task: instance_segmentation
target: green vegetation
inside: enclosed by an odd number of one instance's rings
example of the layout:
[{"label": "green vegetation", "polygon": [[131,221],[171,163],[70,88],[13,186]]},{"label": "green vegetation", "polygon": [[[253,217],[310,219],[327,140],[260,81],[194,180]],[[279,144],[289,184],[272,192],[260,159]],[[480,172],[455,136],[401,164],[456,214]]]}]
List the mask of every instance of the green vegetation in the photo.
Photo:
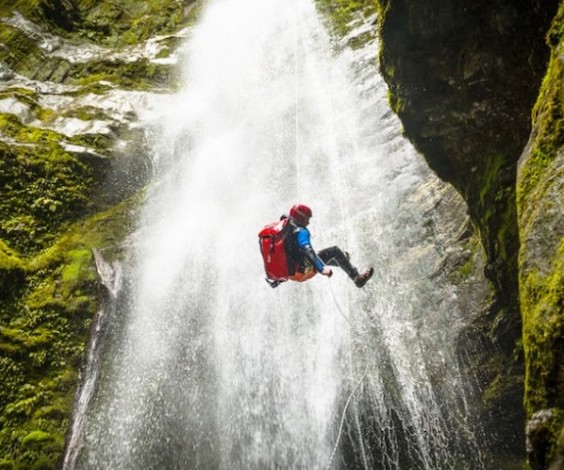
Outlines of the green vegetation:
[{"label": "green vegetation", "polygon": [[534,125],[529,155],[521,165],[517,189],[517,201],[522,245],[519,255],[520,296],[523,324],[523,343],[526,361],[525,400],[526,413],[529,418],[541,410],[552,410],[551,418],[536,434],[538,448],[546,450],[546,456],[539,456],[543,461],[548,462],[557,454],[558,438],[564,428],[564,346],[562,340],[564,336],[564,237],[561,230],[562,191],[564,178],[564,168],[561,163],[564,143],[564,66],[561,59],[561,52],[564,45],[564,3],[560,7],[547,38],[552,50],[552,55],[533,114]]},{"label": "green vegetation", "polygon": [[18,295],[3,300],[0,304],[0,379],[3,385],[0,395],[0,409],[4,410],[0,417],[0,450],[7,451],[18,468],[37,468],[37,462],[43,462],[52,469],[60,458],[68,425],[77,384],[78,370],[83,358],[93,316],[97,307],[98,282],[92,255],[92,248],[102,248],[111,257],[117,256],[124,236],[132,231],[133,213],[139,202],[139,195],[105,212],[97,214],[71,226],[47,248],[28,258],[18,257],[13,250],[3,250],[0,259],[0,272],[13,286],[14,269],[19,277]]},{"label": "green vegetation", "polygon": [[[337,37],[345,37],[350,31],[354,20],[362,17],[366,18],[376,13],[377,4],[372,0],[316,0],[316,4],[318,9],[325,17],[329,19],[330,25]],[[364,33],[358,37],[352,39],[348,44],[352,48],[359,48],[375,36],[375,30]]]},{"label": "green vegetation", "polygon": [[[554,58],[550,61],[548,70],[543,82],[540,95],[533,112],[533,120],[535,124],[534,145],[526,165],[521,170],[518,192],[518,202],[521,207],[529,197],[534,197],[531,192],[542,192],[546,174],[555,158],[558,150],[564,146],[564,104],[562,94],[562,80],[564,80],[564,68],[560,60]],[[554,39],[554,31],[550,36]]]},{"label": "green vegetation", "polygon": [[38,47],[36,41],[25,34],[22,30],[4,24],[0,30],[0,43],[10,45],[6,48],[0,48],[0,61],[6,64],[9,68],[18,73],[33,79],[43,81],[47,80],[66,84],[83,86],[95,84],[103,80],[124,89],[149,89],[174,84],[173,68],[168,65],[152,63],[147,59],[141,57],[131,62],[121,58],[112,58],[112,51],[108,50],[107,58],[102,58],[85,62],[71,62],[64,58],[48,55]]},{"label": "green vegetation", "polygon": [[[550,269],[531,268],[523,266],[521,281],[521,299],[524,322],[525,348],[528,357],[526,402],[529,415],[538,409],[554,404],[554,397],[550,400],[550,381],[559,365],[555,361],[561,359],[564,352],[556,347],[564,334],[562,312],[564,301],[563,273],[564,265],[564,239],[561,239],[550,261]],[[550,185],[554,184],[556,168],[552,168],[552,163],[564,145],[564,103],[562,99],[564,68],[558,56],[563,43],[564,5],[562,5],[548,37],[555,48],[534,112],[535,127],[533,133],[534,138],[529,157],[521,169],[517,194],[521,223],[521,239],[526,242],[535,226],[537,210],[546,206],[545,198]],[[526,260],[528,253],[521,253],[521,264]],[[564,402],[558,405],[564,407]]]},{"label": "green vegetation", "polygon": [[[115,0],[109,1],[79,0],[18,0],[10,2],[0,0],[0,62],[16,73],[34,80],[70,85],[55,94],[74,99],[72,108],[56,110],[42,104],[41,88],[26,84],[0,88],[0,100],[11,100],[23,109],[20,115],[0,112],[0,308],[0,469],[53,469],[60,463],[78,381],[78,371],[83,362],[92,320],[98,307],[99,284],[92,249],[100,249],[109,260],[121,257],[124,238],[132,231],[142,194],[139,187],[146,180],[137,174],[122,187],[115,187],[101,194],[120,178],[112,174],[114,165],[121,167],[131,163],[113,162],[115,137],[137,139],[139,133],[112,124],[112,134],[85,134],[66,136],[50,128],[62,117],[89,120],[109,120],[105,110],[89,105],[80,105],[81,96],[91,93],[102,94],[114,88],[137,90],[160,90],[176,86],[174,68],[128,52],[148,39],[160,36],[158,58],[168,57],[179,43],[178,31],[195,20],[200,10],[200,1]],[[108,53],[94,54],[91,60],[69,60],[54,50],[67,45],[85,49],[105,48]],[[32,34],[3,22],[16,10],[34,23],[40,33]],[[67,144],[85,147],[93,152],[72,153]],[[53,49],[44,47],[42,36],[53,42]],[[141,155],[124,156],[128,161],[145,157]]]},{"label": "green vegetation", "polygon": [[[97,308],[98,283],[91,248],[106,248],[112,257],[118,254],[120,241],[131,230],[132,210],[138,205],[138,197],[101,213],[96,203],[96,190],[107,175],[108,163],[101,159],[82,160],[64,149],[62,141],[94,145],[97,150],[107,152],[109,143],[92,136],[79,136],[69,139],[53,131],[25,126],[13,114],[0,114],[0,128],[10,144],[0,141],[0,210],[3,215],[0,224],[0,380],[3,385],[0,394],[0,454],[5,456],[0,468],[54,468],[60,458],[71,413],[79,369],[88,339],[91,320]],[[15,89],[2,92],[17,97],[38,115],[42,111],[35,99],[35,94],[26,90]]]},{"label": "green vegetation", "polygon": [[64,137],[52,131],[23,126],[14,115],[0,115],[0,126],[5,134],[18,142],[18,147],[0,142],[0,183],[3,189],[3,196],[0,200],[0,210],[3,215],[0,225],[0,236],[15,249],[28,254],[43,248],[56,237],[65,224],[84,216],[92,210],[92,198],[96,179],[103,177],[103,169],[92,168],[64,150],[59,144]]},{"label": "green vegetation", "polygon": [[60,36],[71,39],[76,42],[91,42],[109,47],[121,47],[138,44],[156,36],[176,34],[181,28],[188,26],[194,22],[199,12],[200,2],[189,0],[182,3],[172,0],[116,0],[112,1],[80,0],[67,1],[61,0],[18,0],[14,1],[2,0],[0,4],[0,16],[10,16],[14,11],[18,11],[25,17]]},{"label": "green vegetation", "polygon": [[562,309],[564,305],[564,237],[556,254],[549,273],[542,273],[537,269],[532,269],[524,274],[521,280],[521,299],[524,316],[524,346],[528,364],[526,382],[526,407],[529,416],[540,409],[558,406],[564,410],[564,397],[559,390],[553,387],[558,381],[564,349],[561,344],[564,333],[564,317]]},{"label": "green vegetation", "polygon": [[71,2],[56,0],[39,0],[34,2],[24,1],[0,3],[0,17],[9,17],[15,9],[29,19],[40,24],[45,34],[56,40],[57,36],[74,45],[89,43],[96,47],[107,48],[107,55],[87,61],[71,61],[48,52],[39,46],[37,37],[30,36],[19,28],[4,23],[0,29],[0,43],[4,45],[0,50],[0,60],[12,70],[31,79],[83,86],[96,85],[102,80],[124,89],[142,90],[176,86],[177,79],[174,68],[168,65],[151,62],[146,58],[141,56],[131,61],[131,53],[126,58],[114,57],[114,50],[139,44],[153,37],[161,35],[159,59],[170,55],[179,41],[175,34],[182,28],[195,22],[201,10],[201,2],[188,1],[184,6],[175,1],[133,1],[129,0],[97,2],[86,0]]}]

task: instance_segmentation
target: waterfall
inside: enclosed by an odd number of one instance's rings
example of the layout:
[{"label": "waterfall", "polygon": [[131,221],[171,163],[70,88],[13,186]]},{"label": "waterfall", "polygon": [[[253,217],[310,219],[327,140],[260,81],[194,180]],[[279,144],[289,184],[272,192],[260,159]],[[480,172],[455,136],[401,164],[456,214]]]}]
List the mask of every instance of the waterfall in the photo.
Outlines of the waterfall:
[{"label": "waterfall", "polygon": [[[169,469],[208,468],[242,469],[289,468],[480,468],[479,431],[469,422],[471,386],[459,375],[453,341],[466,319],[457,307],[456,290],[436,272],[443,255],[439,237],[428,228],[433,209],[424,210],[425,202],[439,197],[441,186],[401,134],[400,123],[387,107],[385,86],[377,72],[374,40],[361,49],[340,51],[323,26],[312,0],[210,0],[197,26],[193,27],[182,54],[183,88],[176,96],[165,98],[147,133],[156,173],[148,193],[116,314],[110,327],[95,396],[85,413],[80,454],[71,468]],[[338,268],[331,279],[319,276],[303,284],[287,282],[273,290],[266,284],[257,241],[257,232],[299,201],[313,208],[311,231],[315,249],[337,245],[348,251],[357,267],[375,266],[375,277],[360,290]]]},{"label": "waterfall", "polygon": [[94,257],[99,277],[104,289],[104,294],[92,328],[86,367],[81,373],[81,385],[77,393],[77,400],[63,464],[63,468],[74,468],[77,458],[80,453],[83,442],[84,423],[90,403],[94,396],[100,370],[102,346],[106,336],[107,326],[110,319],[115,313],[117,308],[117,299],[121,288],[122,278],[122,270],[119,262],[108,263],[103,257],[99,250],[93,250]]}]

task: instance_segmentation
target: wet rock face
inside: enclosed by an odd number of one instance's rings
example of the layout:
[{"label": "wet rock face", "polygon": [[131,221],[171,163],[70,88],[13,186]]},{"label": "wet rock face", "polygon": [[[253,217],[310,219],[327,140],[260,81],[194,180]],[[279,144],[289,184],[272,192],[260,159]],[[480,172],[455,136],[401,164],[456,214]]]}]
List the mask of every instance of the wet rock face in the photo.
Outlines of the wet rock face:
[{"label": "wet rock face", "polygon": [[387,0],[381,2],[383,9],[381,21],[382,48],[381,57],[382,72],[389,86],[392,105],[402,120],[406,133],[441,178],[453,184],[462,194],[469,205],[471,215],[478,227],[488,259],[486,273],[506,302],[516,298],[516,254],[518,247],[514,187],[517,161],[530,133],[530,114],[545,70],[548,53],[544,38],[556,9],[557,1],[543,2],[532,0],[517,3],[506,0],[463,2]]},{"label": "wet rock face", "polygon": [[[468,2],[408,0],[380,0],[381,68],[390,89],[390,101],[403,122],[406,134],[441,178],[453,184],[463,196],[481,239],[488,260],[484,272],[496,291],[492,306],[475,325],[480,333],[469,338],[470,343],[476,342],[482,334],[490,350],[483,350],[470,367],[486,371],[484,396],[493,395],[498,405],[486,410],[494,427],[501,415],[510,426],[521,426],[524,414],[528,419],[528,454],[533,468],[548,468],[562,427],[564,360],[563,280],[564,246],[563,186],[564,108],[562,101],[564,6],[558,1],[525,0],[517,2],[506,0]],[[521,339],[523,345],[524,379],[514,363]],[[549,427],[537,426],[546,409],[556,410]],[[517,410],[517,383],[522,391],[523,381],[525,408]],[[498,357],[490,367],[484,357]]]},{"label": "wet rock face", "polygon": [[66,30],[71,31],[75,28],[75,24],[80,20],[79,12],[75,4],[70,0],[44,0],[39,3],[39,8],[47,20]]},{"label": "wet rock face", "polygon": [[548,51],[544,43],[544,36],[555,11],[556,2],[552,1],[553,7],[539,6],[534,0],[518,4],[505,0],[468,2],[460,2],[388,0],[382,26],[383,45],[382,54],[383,71],[392,91],[395,109],[401,117],[408,135],[417,144],[439,176],[454,183],[458,189],[465,189],[465,194],[473,195],[466,181],[471,173],[479,172],[487,155],[507,154],[509,163],[515,163],[528,137],[530,129],[530,115],[546,65]]},{"label": "wet rock face", "polygon": [[[528,460],[532,470],[542,470],[547,469],[552,459],[548,456],[551,447],[553,436],[557,436],[560,429],[560,424],[562,420],[562,411],[557,409],[544,409],[536,412],[527,423],[526,430],[526,436]],[[563,467],[559,466],[553,467],[555,470]]]}]

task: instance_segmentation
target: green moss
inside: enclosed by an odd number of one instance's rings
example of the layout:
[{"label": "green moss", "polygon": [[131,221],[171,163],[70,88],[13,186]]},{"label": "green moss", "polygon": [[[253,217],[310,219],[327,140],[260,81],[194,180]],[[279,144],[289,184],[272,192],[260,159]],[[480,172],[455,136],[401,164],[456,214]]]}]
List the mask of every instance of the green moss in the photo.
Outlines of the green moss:
[{"label": "green moss", "polygon": [[32,108],[37,106],[37,93],[33,90],[25,88],[17,87],[10,87],[0,91],[0,99],[14,98]]},{"label": "green moss", "polygon": [[27,444],[31,444],[45,441],[50,440],[54,440],[54,438],[51,434],[44,432],[40,430],[35,430],[37,431],[33,431],[24,437],[22,441],[22,444],[26,445]]},{"label": "green moss", "polygon": [[472,274],[474,266],[474,261],[473,257],[469,257],[467,261],[460,267],[458,271],[460,276],[462,279],[466,279]]},{"label": "green moss", "polygon": [[2,240],[0,240],[0,270],[6,271],[21,270],[23,269],[23,262],[17,253],[12,249]]},{"label": "green moss", "polygon": [[[116,138],[108,135],[81,135],[67,137],[51,130],[28,126],[14,115],[0,113],[0,130],[5,138],[0,144],[0,379],[0,468],[56,468],[60,461],[77,385],[79,368],[82,363],[93,317],[98,307],[99,284],[92,249],[102,250],[105,257],[113,259],[121,256],[123,240],[132,230],[142,192],[115,207],[107,208],[131,193],[132,189],[116,191],[120,196],[99,195],[100,188],[105,187],[110,166],[109,159],[78,156],[65,150],[61,143],[68,142],[88,147],[107,156]],[[109,2],[90,0],[17,0],[0,3],[0,15],[11,15],[15,9],[43,29],[79,46],[85,41],[111,48],[139,42],[159,34],[173,34],[197,17],[201,3],[151,0],[118,0]],[[0,60],[17,73],[34,79],[78,85],[65,95],[78,98],[85,93],[103,93],[115,88],[140,90],[175,85],[171,67],[153,63],[145,59],[129,62],[110,58],[86,63],[72,62],[44,52],[35,38],[16,28],[3,24],[0,30]],[[25,105],[36,119],[49,124],[59,117],[58,111],[43,107],[37,91],[23,87],[10,87],[0,90],[0,99],[13,98]],[[102,111],[84,105],[60,115],[86,120],[107,118]],[[180,39],[172,37],[162,40],[162,58],[171,53]]]},{"label": "green moss", "polygon": [[35,117],[44,123],[50,123],[54,121],[58,116],[58,115],[54,110],[46,108],[41,108],[38,107],[35,113]]},{"label": "green moss", "polygon": [[9,357],[0,356],[0,381],[3,385],[0,389],[0,409],[4,408],[4,406],[13,400],[16,396],[20,386],[23,384],[25,379],[24,374],[24,369],[20,364]]},{"label": "green moss", "polygon": [[401,98],[401,93],[398,92],[399,85],[394,85],[394,88],[388,88],[387,95],[388,102],[390,105],[390,107],[396,114],[401,115],[402,112],[405,105],[405,100]]},{"label": "green moss", "polygon": [[486,254],[488,265],[488,278],[493,284],[499,297],[507,299],[513,305],[517,296],[517,258],[519,245],[516,202],[514,181],[516,171],[508,156],[503,154],[492,154],[484,158],[484,164],[466,178],[464,185],[461,189],[470,209],[470,214],[479,233]]},{"label": "green moss", "polygon": [[[107,82],[122,89],[146,90],[153,89],[157,86],[160,88],[174,83],[175,75],[173,72],[177,69],[169,65],[155,64],[144,57],[138,60],[129,62],[121,60],[111,60],[95,61],[75,67],[70,71],[64,81],[70,84],[83,87],[88,87],[92,85],[96,85],[100,82]],[[103,90],[109,89],[107,85],[103,85]]]},{"label": "green moss", "polygon": [[32,75],[37,64],[35,63],[43,56],[35,41],[19,29],[2,23],[2,28],[0,28],[0,43],[9,46],[0,48],[0,60],[12,69],[25,75]]},{"label": "green moss", "polygon": [[539,184],[543,179],[546,170],[554,159],[558,150],[564,146],[564,89],[562,85],[564,78],[564,66],[560,58],[561,50],[564,45],[564,4],[562,4],[552,26],[547,38],[553,49],[547,72],[543,81],[538,99],[533,110],[533,120],[535,125],[533,133],[533,145],[531,149],[530,156],[521,171],[517,197],[519,206],[523,205],[530,196],[531,192],[538,188]]},{"label": "green moss", "polygon": [[71,411],[78,378],[78,368],[83,359],[91,322],[97,307],[98,282],[92,252],[93,247],[104,251],[106,256],[115,258],[120,256],[123,238],[130,233],[135,222],[135,211],[143,194],[139,194],[109,210],[77,222],[71,226],[49,247],[37,254],[20,260],[27,275],[24,291],[19,299],[11,304],[11,314],[0,323],[0,378],[6,385],[0,393],[0,448],[6,455],[7,461],[14,462],[20,468],[31,468],[41,462],[50,462],[53,466],[60,459]]},{"label": "green moss", "polygon": [[53,131],[26,127],[13,115],[0,114],[0,124],[5,134],[22,144],[16,147],[0,142],[0,183],[3,188],[0,207],[3,217],[0,221],[0,236],[12,249],[16,249],[24,255],[40,250],[58,236],[68,223],[86,215],[93,209],[92,196],[95,190],[95,182],[104,178],[106,168],[100,165],[94,166],[85,164],[76,156],[66,151],[60,144],[64,137]]},{"label": "green moss", "polygon": [[564,398],[563,391],[555,388],[564,359],[564,347],[561,342],[564,335],[564,278],[564,237],[555,256],[550,272],[544,273],[534,269],[526,273],[521,280],[520,296],[523,314],[524,346],[526,358],[525,405],[529,417],[537,410],[557,406],[564,409]]},{"label": "green moss", "polygon": [[79,33],[83,37],[112,47],[138,43],[159,35],[171,34],[193,21],[196,12],[193,7],[196,2],[190,1],[182,4],[172,1],[145,0],[141,1],[121,0],[113,2],[93,2],[89,0],[82,0],[77,3],[82,14],[83,21],[80,25]]},{"label": "green moss", "polygon": [[63,2],[55,0],[20,0],[0,6],[0,15],[9,16],[13,10],[17,10],[32,21],[37,22],[52,32],[69,39],[81,39],[112,47],[136,44],[154,36],[174,33],[184,26],[194,21],[196,1],[180,2],[173,0],[118,0],[108,1],[78,0],[71,2]]},{"label": "green moss", "polygon": [[[564,409],[564,347],[562,340],[564,333],[564,236],[557,231],[557,220],[550,213],[552,208],[558,215],[558,196],[552,201],[550,193],[559,194],[558,184],[564,173],[553,164],[564,146],[564,65],[561,60],[561,52],[564,45],[564,4],[561,5],[548,36],[548,40],[553,49],[551,58],[533,114],[534,124],[529,155],[520,168],[517,191],[522,245],[520,256],[520,297],[523,321],[523,343],[526,361],[525,404],[528,416],[532,416],[538,410],[550,408]],[[530,244],[546,237],[543,252],[536,252]],[[541,225],[546,233],[539,233]],[[541,260],[535,260],[534,256],[542,256]]]},{"label": "green moss", "polygon": [[481,257],[481,247],[478,238],[475,236],[470,236],[464,244],[464,256],[456,260],[456,264],[449,271],[449,281],[455,285],[458,285],[468,281],[472,276],[476,275],[476,268],[477,270],[476,261],[477,257]]},{"label": "green moss", "polygon": [[[84,276],[85,271],[84,267],[92,263],[92,252],[88,249],[80,249],[78,250],[74,250],[69,253],[69,263],[64,268],[62,274],[62,281],[66,282],[79,280],[81,276]],[[87,275],[88,277],[95,278],[95,275],[91,274]]]},{"label": "green moss", "polygon": [[[373,15],[376,11],[376,3],[372,0],[316,0],[316,4],[319,11],[329,20],[333,30],[337,37],[343,37],[350,32],[353,20],[362,16],[367,17]],[[362,47],[365,43],[373,38],[375,34],[367,33],[354,39],[348,46],[355,48]]]},{"label": "green moss", "polygon": [[493,381],[488,384],[482,396],[482,398],[486,407],[498,406],[502,406],[503,401],[508,395],[522,387],[522,376],[501,373],[496,375]]},{"label": "green moss", "polygon": [[98,108],[91,106],[82,106],[65,111],[63,114],[64,117],[75,118],[80,119],[85,121],[94,120],[107,120],[109,116],[103,111]]},{"label": "green moss", "polygon": [[564,78],[564,68],[559,59],[550,60],[550,65],[544,80],[540,95],[534,110],[533,117],[535,123],[534,144],[527,161],[520,173],[520,182],[517,195],[519,205],[524,204],[526,199],[531,197],[531,193],[538,188],[556,155],[558,149],[564,146],[564,103],[562,93],[562,82]]}]

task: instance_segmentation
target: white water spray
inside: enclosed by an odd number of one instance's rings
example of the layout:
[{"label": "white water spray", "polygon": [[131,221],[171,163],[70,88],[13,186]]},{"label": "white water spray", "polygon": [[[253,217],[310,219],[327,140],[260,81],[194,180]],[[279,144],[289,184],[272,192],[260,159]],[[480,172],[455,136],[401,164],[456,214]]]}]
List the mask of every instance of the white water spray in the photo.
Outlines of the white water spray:
[{"label": "white water spray", "polygon": [[[353,75],[351,65],[361,63],[367,50],[335,54],[311,0],[212,0],[186,46],[184,90],[162,108],[161,124],[154,132],[155,181],[143,212],[137,248],[120,319],[116,320],[95,404],[89,410],[78,468],[221,468],[254,469],[277,468],[399,468],[408,461],[418,468],[464,468],[466,455],[452,457],[451,431],[468,432],[458,421],[446,422],[431,377],[439,365],[457,391],[453,401],[441,402],[451,407],[467,401],[456,371],[448,329],[458,318],[449,287],[435,285],[428,277],[438,256],[421,226],[425,220],[415,204],[406,206],[408,196],[432,178],[401,135],[398,123],[386,107],[384,83]],[[316,249],[335,244],[350,252],[359,269],[373,264],[378,273],[367,287],[360,291],[340,271],[330,280],[319,276],[304,284],[286,283],[272,291],[264,281],[257,240],[258,231],[298,201],[313,207],[312,234]],[[375,69],[365,64],[368,76],[375,77]],[[472,456],[468,468],[480,468]]]}]

